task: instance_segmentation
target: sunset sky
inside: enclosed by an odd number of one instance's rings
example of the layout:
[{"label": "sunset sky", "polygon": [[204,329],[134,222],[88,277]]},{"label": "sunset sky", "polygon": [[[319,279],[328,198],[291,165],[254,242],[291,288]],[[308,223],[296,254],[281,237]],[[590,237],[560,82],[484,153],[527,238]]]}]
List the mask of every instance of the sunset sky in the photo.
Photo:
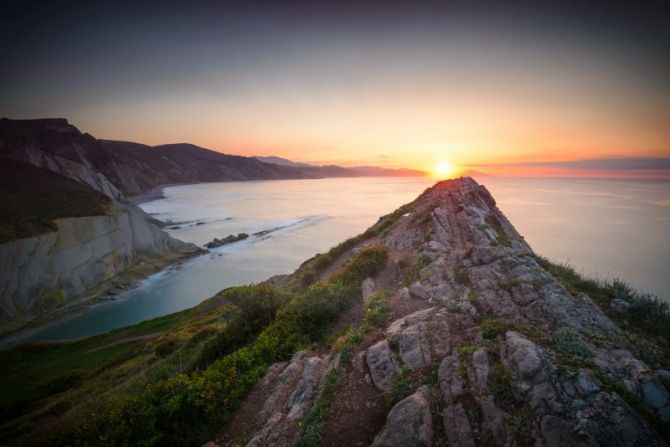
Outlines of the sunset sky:
[{"label": "sunset sky", "polygon": [[154,2],[140,8],[135,3],[61,2],[38,7],[28,2],[2,2],[2,58],[0,115],[12,118],[63,117],[98,138],[131,140],[149,144],[188,142],[227,153],[282,156],[296,161],[415,168],[433,171],[441,161],[459,169],[511,175],[589,175],[670,177],[670,16],[655,3],[627,2],[628,6],[596,2],[587,7],[552,5],[548,2],[499,2],[497,7],[488,2],[227,2]]}]

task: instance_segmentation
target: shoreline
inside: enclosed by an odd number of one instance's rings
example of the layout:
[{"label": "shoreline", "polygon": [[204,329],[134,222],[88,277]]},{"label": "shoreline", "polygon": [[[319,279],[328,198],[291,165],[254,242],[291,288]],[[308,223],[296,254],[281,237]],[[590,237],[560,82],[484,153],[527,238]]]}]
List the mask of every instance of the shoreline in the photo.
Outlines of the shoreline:
[{"label": "shoreline", "polygon": [[[78,316],[99,305],[121,301],[126,294],[138,287],[150,276],[206,253],[205,249],[192,253],[174,257],[167,257],[160,260],[146,260],[90,289],[89,293],[77,300],[47,315],[37,316],[27,320],[22,324],[13,328],[9,328],[6,332],[0,333],[0,351],[13,348],[26,343],[45,343],[60,342],[73,339],[35,340],[28,339],[32,334],[56,324]],[[92,334],[79,338],[85,338],[95,336],[100,334]]]}]

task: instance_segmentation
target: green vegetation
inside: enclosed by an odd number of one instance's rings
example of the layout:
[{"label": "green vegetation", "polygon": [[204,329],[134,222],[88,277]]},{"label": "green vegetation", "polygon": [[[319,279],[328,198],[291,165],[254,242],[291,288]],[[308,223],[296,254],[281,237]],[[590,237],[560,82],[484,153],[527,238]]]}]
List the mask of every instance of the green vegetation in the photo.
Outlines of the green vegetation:
[{"label": "green vegetation", "polygon": [[554,333],[553,337],[557,351],[563,354],[574,356],[582,360],[590,358],[594,355],[592,350],[589,347],[584,339],[579,333],[569,330],[561,330]]},{"label": "green vegetation", "polygon": [[104,215],[110,200],[105,196],[82,184],[49,171],[1,155],[0,160],[0,195],[3,199],[0,208],[0,244],[17,239],[24,238],[53,231],[57,228],[53,221],[59,218]]},{"label": "green vegetation", "polygon": [[391,406],[411,395],[414,389],[411,379],[412,371],[408,366],[404,366],[399,374],[393,380],[391,389],[385,393],[384,397],[388,405]]},{"label": "green vegetation", "polygon": [[413,258],[408,255],[399,260],[398,267],[405,270],[403,281],[403,283],[406,287],[421,279],[421,270],[434,260],[427,254],[420,254]]},{"label": "green vegetation", "polygon": [[[335,368],[328,372],[324,380],[323,387],[319,396],[301,423],[301,428],[294,447],[315,447],[321,445],[324,423],[328,408],[335,391],[339,373],[339,368]],[[347,364],[351,358],[353,348],[361,342],[361,333],[359,329],[349,328],[346,334],[338,339],[333,348],[333,353],[339,353],[342,364]]]},{"label": "green vegetation", "polygon": [[510,411],[516,406],[516,401],[511,384],[511,377],[509,373],[500,362],[496,362],[489,374],[487,385],[492,394],[497,405],[506,411]]},{"label": "green vegetation", "polygon": [[306,415],[301,424],[301,430],[293,447],[316,447],[321,445],[323,428],[325,418],[329,403],[334,393],[338,377],[338,371],[335,369],[329,372],[325,378],[323,388],[321,393],[308,414]]},{"label": "green vegetation", "polygon": [[252,337],[257,335],[275,318],[277,310],[289,299],[286,295],[279,292],[275,287],[259,285],[260,286],[245,286],[233,288],[226,291],[226,298],[239,309],[236,314],[220,332],[206,343],[194,365],[197,368],[204,368],[217,359],[231,353],[250,341]]},{"label": "green vegetation", "polygon": [[487,224],[493,228],[497,235],[497,242],[501,245],[509,247],[512,245],[512,242],[501,223],[498,219],[494,214],[488,214],[485,220]]},{"label": "green vegetation", "polygon": [[[325,328],[336,321],[342,311],[360,297],[360,284],[364,278],[374,275],[384,268],[388,256],[383,248],[373,247],[361,253],[328,280],[314,285],[292,298],[276,312],[276,317],[258,336],[253,342],[212,362],[205,368],[196,370],[190,374],[180,373],[166,379],[148,384],[142,391],[127,397],[118,405],[95,415],[92,421],[84,425],[77,433],[77,443],[84,445],[161,445],[168,442],[172,445],[191,445],[201,443],[214,434],[214,430],[226,422],[272,363],[286,359],[296,351],[325,336]],[[250,288],[228,292],[231,302],[254,296],[257,302],[247,306],[246,312],[262,316],[252,330],[256,328],[285,300],[264,286],[257,290]],[[245,312],[244,303],[238,312]],[[212,346],[219,344],[212,340]]]},{"label": "green vegetation", "polygon": [[461,264],[458,264],[454,269],[454,279],[457,284],[466,285],[470,285],[470,280],[469,273],[467,268]]},{"label": "green vegetation", "polygon": [[369,328],[378,327],[382,325],[386,316],[390,309],[389,301],[389,294],[387,290],[382,290],[373,294],[365,311],[363,323],[364,328]]},{"label": "green vegetation", "polygon": [[[622,281],[616,280],[611,283],[584,278],[576,272],[573,268],[566,264],[555,264],[540,256],[534,256],[540,266],[559,280],[572,294],[585,293],[599,305],[608,316],[620,324],[623,328],[660,340],[665,346],[670,340],[670,333],[667,329],[670,325],[670,305],[656,297],[648,294],[642,294],[634,291]],[[613,299],[622,299],[630,304],[630,308],[624,313],[616,313],[609,307]]]},{"label": "green vegetation", "polygon": [[473,353],[477,350],[477,346],[473,345],[460,345],[456,350],[460,360],[459,367],[459,374],[462,380],[464,380],[467,384],[468,376],[468,370],[470,366]]},{"label": "green vegetation", "polygon": [[401,207],[391,213],[381,217],[372,227],[368,228],[365,232],[344,241],[323,254],[319,254],[304,262],[295,273],[294,288],[299,288],[308,286],[315,283],[322,274],[343,254],[362,242],[373,238],[387,232],[396,221],[405,214],[412,210],[414,202]]}]

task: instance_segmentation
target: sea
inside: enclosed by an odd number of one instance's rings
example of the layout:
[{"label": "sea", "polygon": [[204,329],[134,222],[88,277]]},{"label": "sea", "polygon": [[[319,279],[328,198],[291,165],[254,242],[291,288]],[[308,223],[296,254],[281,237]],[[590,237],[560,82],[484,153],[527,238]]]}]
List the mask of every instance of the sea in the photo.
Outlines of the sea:
[{"label": "sea", "polygon": [[[15,336],[14,340],[70,339],[105,332],[192,307],[227,287],[260,282],[274,275],[291,273],[305,260],[367,229],[381,216],[412,200],[434,183],[435,179],[419,177],[381,177],[231,182],[175,186],[164,188],[164,198],[140,204],[143,209],[156,218],[168,222],[167,231],[174,237],[200,245],[231,234],[245,233],[253,235],[245,240],[217,248],[152,275],[114,300],[93,305],[82,312]],[[645,180],[516,178],[483,177],[476,179],[488,188],[500,208],[536,252],[555,262],[567,263],[586,276],[605,280],[622,279],[641,292],[653,294],[664,300],[670,300],[670,182]]]}]

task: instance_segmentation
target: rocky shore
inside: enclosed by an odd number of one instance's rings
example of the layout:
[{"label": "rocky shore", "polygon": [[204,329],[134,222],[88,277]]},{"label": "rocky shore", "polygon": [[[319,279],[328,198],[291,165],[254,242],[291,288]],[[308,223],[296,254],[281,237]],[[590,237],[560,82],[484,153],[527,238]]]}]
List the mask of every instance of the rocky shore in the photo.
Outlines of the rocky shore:
[{"label": "rocky shore", "polygon": [[[343,316],[352,329],[341,338],[347,347],[346,354],[320,349],[296,353],[288,362],[273,364],[238,413],[209,446],[371,445],[378,446],[665,446],[670,413],[669,372],[663,369],[663,358],[648,354],[650,346],[617,325],[586,293],[569,289],[552,274],[497,207],[488,190],[468,178],[440,183],[377,225],[372,238],[361,238],[323,273],[326,278],[348,255],[378,245],[387,249],[391,260],[385,271],[361,284],[364,298],[359,308]],[[302,266],[298,276],[318,264],[319,256]],[[310,408],[323,408],[316,426]],[[379,317],[376,325],[370,321],[375,312]]]}]

